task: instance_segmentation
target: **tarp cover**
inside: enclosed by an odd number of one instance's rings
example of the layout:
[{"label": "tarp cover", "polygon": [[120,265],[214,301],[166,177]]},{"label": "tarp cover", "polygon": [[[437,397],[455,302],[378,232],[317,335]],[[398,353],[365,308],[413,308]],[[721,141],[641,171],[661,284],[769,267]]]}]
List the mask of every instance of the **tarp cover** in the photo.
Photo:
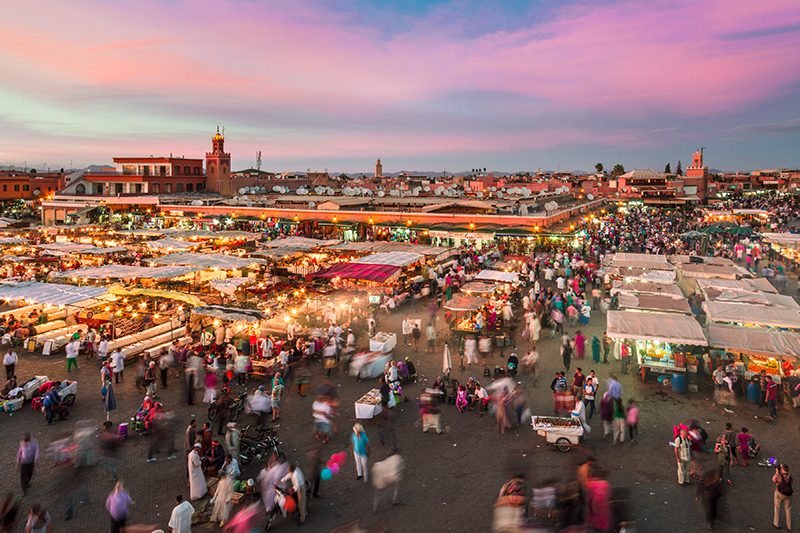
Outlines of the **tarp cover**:
[{"label": "tarp cover", "polygon": [[648,294],[670,296],[683,296],[682,292],[676,285],[672,284],[652,282],[641,282],[633,281],[629,282],[623,281],[615,281],[610,293],[614,294],[619,293],[642,294]]},{"label": "tarp cover", "polygon": [[130,278],[161,279],[169,280],[194,272],[202,270],[202,268],[182,266],[146,267],[140,267],[125,265],[104,265],[106,266],[81,268],[76,270],[58,271],[51,272],[50,277],[59,278],[98,279],[128,279]]},{"label": "tarp cover", "polygon": [[301,237],[290,237],[283,239],[277,239],[261,243],[263,247],[271,248],[275,247],[282,248],[295,248],[299,250],[309,250],[315,247],[319,247],[330,246],[338,243],[341,241],[335,239],[327,240],[316,239]]},{"label": "tarp cover", "polygon": [[777,328],[787,328],[800,329],[800,312],[785,307],[752,305],[735,303],[719,302],[713,302],[705,301],[702,306],[710,322],[753,324],[761,326],[771,326]]},{"label": "tarp cover", "polygon": [[22,299],[29,303],[52,305],[66,305],[73,304],[101,296],[109,290],[104,287],[78,287],[67,285],[33,282],[0,284],[0,300],[15,302]]},{"label": "tarp cover", "polygon": [[339,263],[332,266],[309,275],[309,277],[317,277],[351,279],[370,281],[382,283],[395,274],[400,271],[401,267],[390,265],[375,265],[365,264]]},{"label": "tarp cover", "polygon": [[789,332],[781,332],[757,328],[752,328],[723,324],[708,324],[708,335],[709,345],[713,347],[751,354],[772,357],[800,357],[800,335]]},{"label": "tarp cover", "polygon": [[45,250],[46,251],[54,251],[71,254],[88,254],[97,255],[121,252],[127,252],[127,248],[121,247],[99,248],[89,244],[69,243],[51,243],[47,244],[34,245],[33,247]]},{"label": "tarp cover", "polygon": [[470,294],[488,294],[492,292],[497,289],[500,285],[496,283],[482,282],[476,281],[466,283],[462,288],[461,286],[461,291]]},{"label": "tarp cover", "polygon": [[700,261],[700,264],[705,264],[723,266],[734,266],[735,264],[731,259],[722,257],[698,256],[694,256],[683,254],[678,255],[669,255],[669,261],[674,264],[689,264],[687,263],[697,264],[696,261]]},{"label": "tarp cover", "polygon": [[223,320],[234,321],[241,321],[251,323],[267,319],[267,315],[258,310],[250,309],[245,309],[229,308],[221,306],[211,305],[207,305],[194,308],[191,314],[199,316],[206,316]]},{"label": "tarp cover", "polygon": [[21,237],[4,237],[0,239],[0,245],[9,245],[27,243],[28,239]]},{"label": "tarp cover", "polygon": [[489,299],[461,294],[456,295],[444,304],[444,308],[447,309],[457,311],[470,311],[477,310],[488,302]]},{"label": "tarp cover", "polygon": [[238,287],[252,282],[250,279],[245,277],[234,277],[236,278],[218,279],[214,279],[209,282],[211,288],[229,296],[233,296]]},{"label": "tarp cover", "polygon": [[604,267],[603,274],[608,274],[611,276],[624,278],[627,281],[636,281],[646,283],[664,283],[669,284],[674,283],[676,276],[676,271],[648,269]]},{"label": "tarp cover", "polygon": [[201,306],[205,303],[197,297],[192,295],[180,292],[153,289],[135,288],[127,288],[117,285],[110,287],[109,292],[117,296],[122,296],[139,295],[172,299],[182,301],[193,306]]},{"label": "tarp cover", "polygon": [[161,239],[147,242],[147,246],[155,249],[178,250],[189,250],[193,247],[199,244],[188,243],[184,241],[170,237],[165,237]]},{"label": "tarp cover", "polygon": [[451,248],[421,245],[386,241],[370,242],[363,241],[359,242],[345,242],[328,247],[333,250],[360,252],[405,252],[416,253],[428,256],[438,256],[451,250]]},{"label": "tarp cover", "polygon": [[369,255],[349,262],[352,264],[389,265],[403,267],[410,265],[424,258],[424,256],[419,254],[407,252],[390,252],[386,253],[378,253]]},{"label": "tarp cover", "polygon": [[758,291],[750,291],[731,289],[726,289],[706,288],[705,293],[707,301],[713,301],[745,304],[772,305],[794,309],[800,312],[800,306],[792,297],[778,294],[766,293]]},{"label": "tarp cover", "polygon": [[656,313],[651,313],[632,311],[607,311],[607,329],[609,337],[616,338],[653,341],[671,343],[706,346],[707,342],[702,327],[693,317],[680,314]]},{"label": "tarp cover", "polygon": [[616,253],[609,258],[608,262],[611,266],[619,268],[632,268],[662,270],[675,270],[675,266],[669,263],[665,255],[627,253]]},{"label": "tarp cover", "polygon": [[156,259],[151,260],[151,263],[165,265],[181,265],[194,266],[208,268],[216,268],[222,270],[238,269],[251,266],[255,264],[264,262],[264,260],[255,258],[241,258],[237,256],[222,254],[207,254],[191,252],[180,252],[166,255]]},{"label": "tarp cover", "polygon": [[727,289],[752,290],[772,293],[776,294],[778,292],[766,278],[746,279],[739,280],[717,279],[701,279],[694,280],[698,292],[710,287],[722,289]]},{"label": "tarp cover", "polygon": [[620,294],[619,303],[621,308],[637,309],[642,310],[653,311],[674,312],[688,314],[692,314],[691,308],[687,300],[682,297],[662,296],[646,294],[635,295],[624,292]]},{"label": "tarp cover", "polygon": [[505,282],[509,283],[514,281],[518,278],[519,274],[512,272],[506,272],[490,270],[483,270],[477,274],[474,279],[477,280],[485,280]]},{"label": "tarp cover", "polygon": [[688,263],[679,264],[679,271],[684,277],[709,278],[738,279],[744,277],[749,277],[752,275],[745,269],[738,266],[724,266]]}]

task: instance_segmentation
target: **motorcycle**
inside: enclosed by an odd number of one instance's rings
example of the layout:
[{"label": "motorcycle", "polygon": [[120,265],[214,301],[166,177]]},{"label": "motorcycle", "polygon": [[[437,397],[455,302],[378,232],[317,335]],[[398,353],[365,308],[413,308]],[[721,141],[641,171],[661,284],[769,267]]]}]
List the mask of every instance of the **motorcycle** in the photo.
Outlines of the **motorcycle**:
[{"label": "motorcycle", "polygon": [[[287,517],[295,513],[299,513],[298,506],[298,495],[291,493],[287,490],[274,485],[275,495],[275,502],[272,508],[269,512],[265,527],[265,531],[270,530],[274,523],[276,517],[281,512],[281,508],[286,509],[287,513]],[[302,488],[305,492],[306,501],[307,503],[311,488],[310,484],[307,480]],[[292,500],[293,504],[289,503],[287,506],[286,499]]]},{"label": "motorcycle", "polygon": [[285,459],[285,455],[278,448],[279,443],[276,437],[272,436],[267,436],[262,440],[258,441],[243,437],[240,441],[240,457],[242,465],[248,465],[254,458],[263,462],[275,454],[283,460]]},{"label": "motorcycle", "polygon": [[[247,393],[243,391],[238,397],[232,401],[229,410],[229,421],[236,421],[241,414],[244,413],[246,405]],[[217,404],[218,398],[214,398],[208,409],[208,417],[211,422],[216,419],[218,413]]]}]

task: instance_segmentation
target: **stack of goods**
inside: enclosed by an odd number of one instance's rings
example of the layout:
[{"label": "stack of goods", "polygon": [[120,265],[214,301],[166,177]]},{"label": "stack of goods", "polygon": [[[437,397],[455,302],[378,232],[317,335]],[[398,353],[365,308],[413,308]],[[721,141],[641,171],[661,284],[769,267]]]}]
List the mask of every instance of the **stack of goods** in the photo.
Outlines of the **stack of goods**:
[{"label": "stack of goods", "polygon": [[572,418],[554,417],[534,417],[533,423],[534,429],[569,429],[581,427],[579,421]]}]

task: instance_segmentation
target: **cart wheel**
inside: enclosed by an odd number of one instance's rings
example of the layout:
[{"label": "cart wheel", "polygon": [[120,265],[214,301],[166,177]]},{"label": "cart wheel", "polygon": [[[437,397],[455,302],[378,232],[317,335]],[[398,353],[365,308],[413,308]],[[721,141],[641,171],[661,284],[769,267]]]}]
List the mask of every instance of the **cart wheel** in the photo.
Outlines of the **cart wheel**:
[{"label": "cart wheel", "polygon": [[215,419],[217,415],[217,409],[216,404],[212,404],[208,409],[208,417],[210,421],[216,420]]},{"label": "cart wheel", "polygon": [[568,452],[571,446],[569,439],[563,437],[556,439],[555,445],[556,449],[561,452],[564,453]]},{"label": "cart wheel", "polygon": [[74,394],[69,394],[63,398],[62,403],[68,407],[73,405],[75,401],[76,398]]},{"label": "cart wheel", "polygon": [[235,408],[230,411],[230,415],[229,417],[231,422],[233,422],[237,420],[241,411],[237,408]]}]

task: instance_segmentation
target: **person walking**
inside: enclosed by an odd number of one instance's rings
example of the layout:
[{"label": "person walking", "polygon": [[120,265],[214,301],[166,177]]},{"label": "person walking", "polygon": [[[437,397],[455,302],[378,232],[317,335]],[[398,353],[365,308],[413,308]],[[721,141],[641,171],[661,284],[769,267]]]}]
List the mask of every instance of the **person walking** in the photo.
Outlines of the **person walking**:
[{"label": "person walking", "polygon": [[188,464],[188,457],[194,448],[194,446],[197,441],[197,435],[196,428],[197,420],[194,418],[192,418],[185,432],[184,447],[184,451],[187,458],[186,464],[187,466],[187,478],[189,477],[190,471]]},{"label": "person walking", "polygon": [[195,443],[192,451],[188,457],[188,464],[190,484],[190,498],[196,500],[201,498],[207,494],[207,486],[202,467],[202,461],[199,454],[201,446],[200,443]]},{"label": "person walking", "polygon": [[603,364],[609,364],[608,360],[608,356],[610,349],[611,345],[611,341],[606,332],[604,332],[602,341],[603,349]]},{"label": "person walking", "polygon": [[626,342],[622,342],[620,347],[621,351],[622,370],[622,374],[628,374],[628,370],[630,362],[630,348]]},{"label": "person walking", "polygon": [[392,495],[392,506],[399,503],[398,495],[400,483],[405,466],[405,462],[399,454],[394,454],[384,460],[373,465],[373,483],[375,490],[373,501],[373,512],[377,513],[379,507],[383,500],[390,494]]},{"label": "person walking", "polygon": [[157,379],[156,372],[156,362],[151,361],[144,375],[144,379],[142,385],[146,388],[147,394],[152,399],[154,400],[158,398],[155,394],[156,390],[156,383]]},{"label": "person walking", "polygon": [[17,355],[10,347],[7,352],[4,356],[3,361],[5,367],[6,373],[6,380],[10,380],[14,376],[15,372],[15,366],[18,361]]},{"label": "person walking", "polygon": [[720,482],[726,481],[731,486],[733,485],[730,479],[730,468],[732,465],[733,459],[730,446],[728,442],[725,434],[718,436],[714,451],[715,452]]},{"label": "person walking", "polygon": [[368,457],[370,453],[370,448],[369,441],[363,427],[359,422],[353,425],[353,433],[351,437],[351,447],[355,460],[357,472],[357,480],[364,478],[365,484],[368,480]]},{"label": "person walking", "polygon": [[195,511],[193,507],[188,501],[184,501],[182,495],[178,495],[176,498],[176,506],[173,508],[168,525],[169,529],[169,533],[191,533],[192,517]]},{"label": "person walking", "polygon": [[20,474],[20,478],[23,494],[27,494],[34,472],[35,463],[39,460],[39,448],[37,439],[32,439],[29,432],[24,433],[16,457],[16,468]]},{"label": "person walking", "polygon": [[125,527],[129,509],[134,503],[127,491],[124,489],[122,481],[118,481],[113,490],[106,499],[106,507],[110,514],[111,518],[111,533],[119,533]]},{"label": "person walking", "polygon": [[280,419],[280,403],[282,394],[284,387],[281,382],[276,382],[272,388],[271,394],[272,408],[272,420],[273,422]]},{"label": "person walking", "polygon": [[674,442],[675,452],[678,468],[678,483],[682,486],[691,484],[689,480],[691,468],[691,441],[688,436],[688,432],[685,428],[681,428],[679,435]]},{"label": "person walking", "polygon": [[780,464],[771,480],[776,484],[774,495],[774,511],[773,526],[779,530],[780,514],[781,505],[785,510],[787,530],[791,531],[791,500],[793,492],[792,481],[792,477],[789,473],[789,467],[785,464]]},{"label": "person walking", "polygon": [[618,398],[614,400],[613,413],[613,440],[612,445],[616,445],[617,439],[621,443],[623,443],[625,439],[625,431],[626,415],[621,400]]},{"label": "person walking", "polygon": [[626,407],[626,421],[629,433],[629,439],[632,443],[637,435],[638,436],[639,413],[639,409],[633,398],[630,398]]},{"label": "person walking", "polygon": [[777,415],[776,407],[778,396],[778,392],[779,386],[774,379],[768,379],[767,388],[766,398],[769,411],[769,419],[774,420]]},{"label": "person walking", "polygon": [[[124,381],[124,364],[125,356],[118,347],[111,355],[111,360],[113,367],[114,379],[117,384],[121,381],[125,382]],[[103,340],[102,339],[101,344],[106,341],[106,351],[107,349],[107,341]]]},{"label": "person walking", "polygon": [[716,471],[711,471],[701,480],[698,489],[697,501],[701,500],[704,508],[707,527],[708,531],[712,529],[714,524],[718,519],[718,511],[719,501],[722,495],[722,490],[719,477]]},{"label": "person walking", "polygon": [[76,370],[78,369],[77,360],[77,351],[78,353],[77,344],[78,341],[72,340],[74,341],[68,341],[65,346],[65,350],[67,362],[67,372],[70,372],[73,366]]}]

